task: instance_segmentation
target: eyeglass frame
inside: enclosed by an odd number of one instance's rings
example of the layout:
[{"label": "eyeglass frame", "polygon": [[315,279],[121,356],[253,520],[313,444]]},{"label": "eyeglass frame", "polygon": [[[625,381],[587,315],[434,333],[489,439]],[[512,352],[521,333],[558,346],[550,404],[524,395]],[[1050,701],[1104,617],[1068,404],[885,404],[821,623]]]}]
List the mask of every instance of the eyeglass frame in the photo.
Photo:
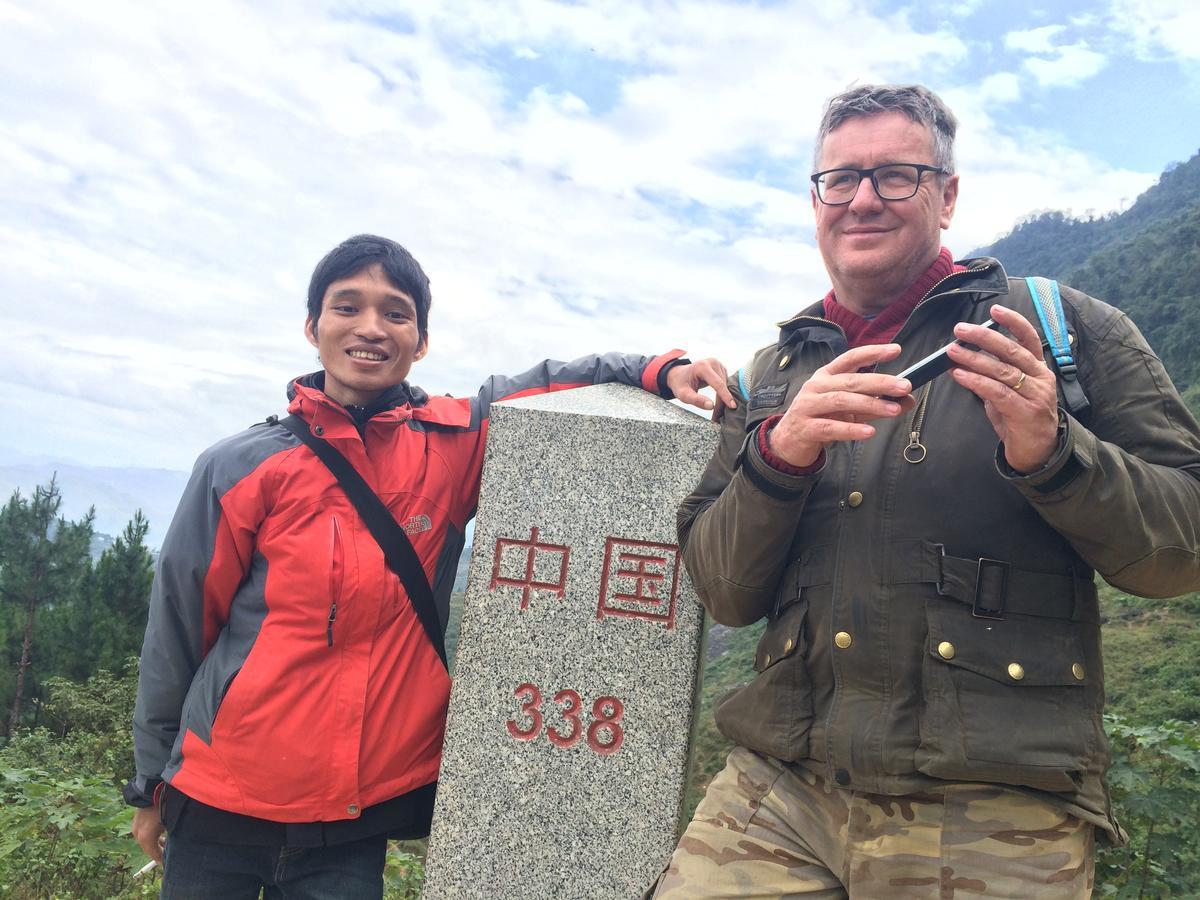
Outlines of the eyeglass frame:
[{"label": "eyeglass frame", "polygon": [[[926,172],[933,172],[944,177],[952,174],[941,167],[924,164],[894,162],[880,165],[872,168],[858,169],[850,167],[838,167],[815,173],[810,176],[817,198],[822,204],[833,206],[847,205],[853,201],[863,180],[869,180],[877,197],[886,202],[898,202],[910,199],[919,191],[922,175]],[[911,167],[917,169],[917,177],[912,193],[904,197],[896,198],[883,197],[875,175],[878,170],[896,166]],[[859,181],[850,197],[843,201],[831,202],[824,199],[819,179],[833,172],[853,172],[859,176]]]}]

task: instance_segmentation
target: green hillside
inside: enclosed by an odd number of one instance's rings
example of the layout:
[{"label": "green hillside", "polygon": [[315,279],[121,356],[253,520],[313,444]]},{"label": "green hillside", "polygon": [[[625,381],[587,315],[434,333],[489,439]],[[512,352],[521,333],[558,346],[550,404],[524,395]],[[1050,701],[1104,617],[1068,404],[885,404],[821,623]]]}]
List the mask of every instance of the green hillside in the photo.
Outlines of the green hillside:
[{"label": "green hillside", "polygon": [[1000,259],[1010,271],[1059,277],[1082,266],[1092,255],[1129,240],[1144,229],[1156,226],[1200,203],[1200,153],[1185,162],[1168,168],[1156,184],[1139,196],[1130,208],[1121,213],[1095,218],[1075,218],[1063,211],[1042,212],[1017,226],[1011,233],[970,255],[989,255]]},{"label": "green hillside", "polygon": [[1200,413],[1200,293],[1200,154],[1169,170],[1125,212],[1097,219],[1075,220],[1060,212],[1048,212],[1028,221],[991,246],[972,253],[996,256],[1011,274],[1038,274],[1053,277],[1110,303],[1128,313],[1165,364],[1170,375],[1194,412]]}]

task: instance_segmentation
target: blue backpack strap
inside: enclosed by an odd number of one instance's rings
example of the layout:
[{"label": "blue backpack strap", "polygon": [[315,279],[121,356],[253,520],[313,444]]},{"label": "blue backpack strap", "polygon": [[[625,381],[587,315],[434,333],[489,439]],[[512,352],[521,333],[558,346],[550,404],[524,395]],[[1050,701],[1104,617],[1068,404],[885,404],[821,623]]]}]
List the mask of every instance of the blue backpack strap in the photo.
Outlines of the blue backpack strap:
[{"label": "blue backpack strap", "polygon": [[1063,387],[1063,395],[1069,412],[1077,418],[1086,413],[1090,407],[1086,394],[1078,378],[1078,371],[1073,356],[1058,284],[1055,280],[1034,276],[1025,279],[1045,336],[1050,346],[1051,354]]}]

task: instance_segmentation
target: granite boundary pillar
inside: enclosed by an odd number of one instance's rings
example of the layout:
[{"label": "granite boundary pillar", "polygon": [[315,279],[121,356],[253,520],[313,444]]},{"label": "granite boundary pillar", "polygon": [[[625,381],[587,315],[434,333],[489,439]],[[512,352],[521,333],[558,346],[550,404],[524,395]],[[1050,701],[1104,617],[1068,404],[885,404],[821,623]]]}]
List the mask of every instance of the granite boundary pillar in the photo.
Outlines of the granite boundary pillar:
[{"label": "granite boundary pillar", "polygon": [[716,428],[704,419],[631,387],[602,385],[506,402],[493,407],[436,809],[427,860],[426,898],[633,900],[650,884],[671,854],[684,793],[702,633],[702,616],[676,546],[675,509],[694,486],[717,444]]}]

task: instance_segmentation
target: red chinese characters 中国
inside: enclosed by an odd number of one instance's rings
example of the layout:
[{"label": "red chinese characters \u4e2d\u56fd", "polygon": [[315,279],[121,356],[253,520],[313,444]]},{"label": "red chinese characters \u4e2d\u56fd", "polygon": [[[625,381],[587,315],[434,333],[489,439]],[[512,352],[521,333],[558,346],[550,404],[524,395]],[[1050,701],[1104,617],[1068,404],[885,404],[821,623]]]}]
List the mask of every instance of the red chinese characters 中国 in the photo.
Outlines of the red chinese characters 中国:
[{"label": "red chinese characters \u4e2d\u56fd", "polygon": [[[570,552],[568,546],[541,542],[539,527],[532,526],[528,540],[502,537],[497,540],[494,557],[493,571],[489,591],[501,586],[522,588],[520,610],[526,610],[529,605],[532,590],[545,591],[562,599],[565,593]],[[512,573],[514,560],[521,574],[504,574],[506,570]],[[550,573],[539,578],[539,573],[546,573],[548,567]]]},{"label": "red chinese characters \u4e2d\u56fd", "polygon": [[680,563],[678,547],[674,545],[609,536],[606,540],[600,595],[596,616],[599,620],[609,616],[641,619],[665,624],[668,630],[674,627]]}]

